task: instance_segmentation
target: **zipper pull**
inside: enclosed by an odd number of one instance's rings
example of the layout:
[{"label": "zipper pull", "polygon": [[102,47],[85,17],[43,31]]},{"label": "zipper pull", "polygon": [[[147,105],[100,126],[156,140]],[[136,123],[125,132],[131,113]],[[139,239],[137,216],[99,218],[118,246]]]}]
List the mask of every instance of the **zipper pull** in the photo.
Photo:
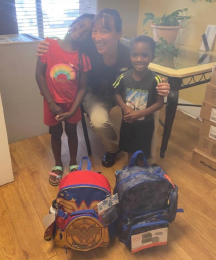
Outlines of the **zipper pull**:
[{"label": "zipper pull", "polygon": [[66,251],[66,255],[68,253],[67,250],[68,249],[66,245],[65,249]]}]

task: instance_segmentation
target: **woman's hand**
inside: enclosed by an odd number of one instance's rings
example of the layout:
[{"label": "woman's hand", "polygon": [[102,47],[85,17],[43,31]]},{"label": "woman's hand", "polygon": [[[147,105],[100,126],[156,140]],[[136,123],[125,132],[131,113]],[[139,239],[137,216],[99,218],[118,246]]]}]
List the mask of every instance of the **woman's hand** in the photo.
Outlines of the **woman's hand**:
[{"label": "woman's hand", "polygon": [[49,42],[45,41],[40,41],[37,48],[36,56],[39,57],[43,56],[44,53],[46,53],[49,47]]},{"label": "woman's hand", "polygon": [[158,92],[158,94],[165,97],[168,96],[168,95],[170,91],[170,84],[166,82],[166,81],[163,77],[162,82],[163,83],[158,83],[157,87],[156,88]]}]

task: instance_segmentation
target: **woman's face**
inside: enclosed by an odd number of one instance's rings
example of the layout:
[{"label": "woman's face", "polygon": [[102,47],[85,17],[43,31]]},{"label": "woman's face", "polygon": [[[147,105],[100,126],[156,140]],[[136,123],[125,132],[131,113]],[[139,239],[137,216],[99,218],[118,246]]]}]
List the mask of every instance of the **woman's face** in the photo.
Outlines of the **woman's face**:
[{"label": "woman's face", "polygon": [[75,25],[71,27],[70,32],[71,40],[75,42],[81,42],[85,40],[91,32],[92,24],[92,20],[88,18],[83,18],[82,20],[78,21]]},{"label": "woman's face", "polygon": [[122,33],[120,32],[116,32],[114,24],[114,21],[112,21],[111,26],[111,30],[109,30],[105,28],[103,19],[99,19],[93,26],[92,33],[92,39],[96,47],[98,52],[101,54],[105,54],[110,52],[116,49],[118,45],[118,43],[121,37]]}]

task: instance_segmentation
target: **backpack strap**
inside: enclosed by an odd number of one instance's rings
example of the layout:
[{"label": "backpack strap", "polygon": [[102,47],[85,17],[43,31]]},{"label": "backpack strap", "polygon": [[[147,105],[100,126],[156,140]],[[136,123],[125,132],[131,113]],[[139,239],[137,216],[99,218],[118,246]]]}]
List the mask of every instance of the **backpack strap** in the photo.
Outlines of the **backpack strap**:
[{"label": "backpack strap", "polygon": [[142,154],[143,155],[143,159],[144,165],[142,166],[148,167],[149,166],[147,161],[145,157],[143,152],[140,150],[139,150],[135,152],[132,156],[129,163],[129,167],[135,166],[136,164],[136,159],[139,154]]},{"label": "backpack strap", "polygon": [[87,170],[90,171],[92,166],[90,161],[88,157],[89,156],[86,156],[82,157],[82,158],[79,164],[78,169],[79,171],[82,170],[82,162],[84,159],[87,160]]}]

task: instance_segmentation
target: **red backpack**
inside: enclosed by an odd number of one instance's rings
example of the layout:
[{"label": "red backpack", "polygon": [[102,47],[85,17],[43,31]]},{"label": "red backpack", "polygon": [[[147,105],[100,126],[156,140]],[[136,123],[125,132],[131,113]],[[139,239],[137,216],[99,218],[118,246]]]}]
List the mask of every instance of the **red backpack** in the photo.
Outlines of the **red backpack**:
[{"label": "red backpack", "polygon": [[[58,207],[53,230],[51,235],[50,232],[45,233],[45,239],[49,241],[53,235],[55,245],[59,247],[69,248],[82,251],[85,251],[99,247],[104,247],[108,246],[110,240],[108,227],[103,225],[98,215],[97,204],[111,195],[110,185],[106,177],[96,172],[91,172],[91,163],[87,157],[83,157],[80,163],[77,171],[70,173],[61,180],[59,187],[59,191],[57,195],[57,203]],[[87,159],[88,164],[87,166],[87,170],[81,170],[82,162],[83,159]]]}]

